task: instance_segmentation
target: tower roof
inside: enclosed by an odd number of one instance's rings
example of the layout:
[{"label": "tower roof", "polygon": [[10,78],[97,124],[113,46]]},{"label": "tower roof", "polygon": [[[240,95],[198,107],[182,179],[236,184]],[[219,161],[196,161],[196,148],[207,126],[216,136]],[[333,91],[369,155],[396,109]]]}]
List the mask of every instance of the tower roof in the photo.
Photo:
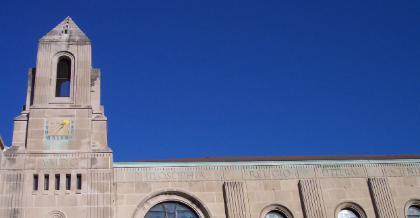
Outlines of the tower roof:
[{"label": "tower roof", "polygon": [[85,34],[76,24],[72,19],[72,18],[68,16],[60,23],[49,32],[40,39],[40,42],[70,42],[85,43],[89,43],[90,41],[88,37]]}]

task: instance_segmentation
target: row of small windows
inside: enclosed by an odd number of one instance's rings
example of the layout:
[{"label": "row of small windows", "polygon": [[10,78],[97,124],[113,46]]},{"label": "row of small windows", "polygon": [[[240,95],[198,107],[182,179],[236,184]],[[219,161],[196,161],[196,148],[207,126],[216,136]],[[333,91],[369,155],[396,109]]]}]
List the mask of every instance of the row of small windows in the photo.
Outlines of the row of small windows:
[{"label": "row of small windows", "polygon": [[[55,174],[54,177],[54,186],[55,190],[60,190],[61,180],[61,174]],[[46,190],[50,190],[50,174],[43,174],[44,178],[43,189]],[[71,186],[72,180],[71,174],[65,174],[65,189],[67,190],[71,190]],[[33,178],[33,191],[38,191],[39,189],[39,175],[34,173]],[[76,178],[76,189],[81,191],[82,187],[82,175],[77,173]]]},{"label": "row of small windows", "polygon": [[[195,212],[190,208],[186,205],[178,202],[174,202],[168,201],[170,202],[163,202],[158,204],[154,206],[149,210],[145,216],[145,218],[169,218],[167,217],[174,218],[199,218],[196,212]],[[362,218],[362,215],[355,210],[351,208],[342,208],[338,214],[337,218]],[[408,208],[407,214],[407,218],[420,218],[420,207],[413,205]],[[265,216],[265,218],[287,218],[288,216],[277,210],[273,210],[268,212]]]}]

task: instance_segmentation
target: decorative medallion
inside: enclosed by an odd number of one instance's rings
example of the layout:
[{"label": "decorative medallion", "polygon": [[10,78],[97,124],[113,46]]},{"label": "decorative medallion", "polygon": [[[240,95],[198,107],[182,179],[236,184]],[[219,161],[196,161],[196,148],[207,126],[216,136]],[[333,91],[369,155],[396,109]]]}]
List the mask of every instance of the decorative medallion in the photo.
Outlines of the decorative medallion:
[{"label": "decorative medallion", "polygon": [[62,119],[55,118],[54,119],[50,119],[46,120],[45,125],[45,132],[44,137],[45,145],[49,147],[50,150],[61,150],[66,149],[67,144],[68,145],[72,138],[74,131],[74,121],[70,119],[66,118],[60,118]]}]

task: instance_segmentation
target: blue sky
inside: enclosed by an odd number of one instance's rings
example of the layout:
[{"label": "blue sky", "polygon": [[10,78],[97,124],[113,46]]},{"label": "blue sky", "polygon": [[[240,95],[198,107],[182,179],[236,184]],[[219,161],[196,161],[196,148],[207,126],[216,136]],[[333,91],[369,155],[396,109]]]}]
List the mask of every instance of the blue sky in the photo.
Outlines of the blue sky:
[{"label": "blue sky", "polygon": [[74,1],[60,5],[57,1],[4,1],[0,8],[0,66],[1,71],[0,100],[0,134],[11,144],[13,118],[18,115],[25,100],[27,68],[35,66],[37,40],[67,16],[71,16],[93,41],[93,65],[102,69],[103,102],[109,121],[109,142],[117,161],[219,156],[318,155],[403,154],[420,154],[420,27],[420,1],[201,1]]}]

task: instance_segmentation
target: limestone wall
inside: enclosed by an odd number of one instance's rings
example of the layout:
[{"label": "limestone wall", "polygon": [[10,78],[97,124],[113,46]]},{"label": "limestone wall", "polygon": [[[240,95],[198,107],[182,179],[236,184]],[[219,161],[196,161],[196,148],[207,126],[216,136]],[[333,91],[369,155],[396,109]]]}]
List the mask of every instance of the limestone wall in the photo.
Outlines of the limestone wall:
[{"label": "limestone wall", "polygon": [[271,163],[267,165],[263,163],[215,164],[206,165],[194,164],[156,165],[144,163],[138,164],[116,164],[114,169],[115,189],[115,217],[142,217],[156,203],[167,200],[174,200],[174,195],[193,203],[189,206],[198,210],[204,210],[211,217],[217,218],[228,217],[232,218],[241,217],[261,218],[272,209],[283,210],[291,216],[296,218],[305,217],[335,217],[340,209],[350,207],[360,212],[362,217],[404,217],[408,202],[420,200],[420,166],[418,162],[402,163],[370,163],[331,163],[315,164]]},{"label": "limestone wall", "polygon": [[[341,208],[352,208],[360,213],[362,217],[405,217],[406,209],[413,203],[418,203],[420,199],[420,163],[416,160],[385,161],[381,163],[374,163],[370,161],[342,161],[315,163],[310,161],[306,163],[281,162],[201,163],[112,163],[112,153],[24,154],[7,151],[0,155],[0,217],[16,217],[27,218],[32,217],[121,218],[142,218],[156,204],[166,201],[177,201],[186,204],[204,218],[261,218],[271,210],[281,211],[289,217],[299,218],[308,217],[334,218]],[[72,179],[71,189],[67,190],[64,181],[68,173]],[[78,190],[75,183],[77,174],[82,175],[82,188]],[[61,180],[59,190],[55,190],[55,174],[60,174]],[[38,190],[33,190],[34,174],[39,176]],[[44,190],[45,180],[44,175],[49,175],[49,190]]]},{"label": "limestone wall", "polygon": [[[95,153],[41,154],[13,154],[13,152],[6,152],[1,155],[0,174],[0,217],[5,218],[14,217],[19,218],[46,218],[50,217],[59,218],[63,217],[90,218],[99,218],[112,217],[112,196],[113,182],[112,157],[112,153]],[[34,188],[34,177],[36,174],[38,181],[37,191]],[[77,176],[79,175],[81,179],[81,186],[79,190],[77,186]],[[67,188],[66,180],[68,175],[70,178],[70,186]],[[48,176],[48,190],[45,189],[46,176]],[[58,185],[58,189],[56,186],[56,176],[60,177]]]}]

